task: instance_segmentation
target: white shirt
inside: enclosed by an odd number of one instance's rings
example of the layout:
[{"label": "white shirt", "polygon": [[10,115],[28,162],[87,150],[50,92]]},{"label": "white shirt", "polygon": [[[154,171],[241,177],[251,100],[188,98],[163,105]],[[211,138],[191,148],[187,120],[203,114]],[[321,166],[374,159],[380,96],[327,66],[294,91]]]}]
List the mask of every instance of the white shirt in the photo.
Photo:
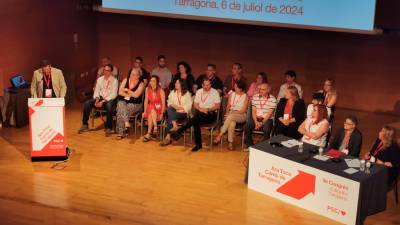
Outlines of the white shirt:
[{"label": "white shirt", "polygon": [[278,101],[282,98],[284,98],[286,94],[286,90],[287,90],[289,86],[295,86],[297,88],[299,95],[300,98],[302,98],[303,92],[302,88],[299,84],[295,83],[291,85],[289,85],[286,83],[285,83],[281,85],[280,88],[278,95]]},{"label": "white shirt", "polygon": [[118,81],[114,76],[110,76],[106,81],[104,78],[104,76],[102,76],[97,79],[95,88],[93,98],[99,98],[100,96],[104,98],[107,101],[115,99],[117,97],[118,89]]},{"label": "white shirt", "polygon": [[[328,124],[329,127],[329,122],[325,119],[324,119],[317,124],[314,124],[314,119],[310,118],[307,118],[304,123],[305,130],[309,132],[317,132],[324,124]],[[316,146],[325,146],[326,143],[327,133],[326,131],[319,139],[313,139],[303,134],[302,141]]]},{"label": "white shirt", "polygon": [[215,106],[215,104],[217,104],[221,102],[221,100],[220,95],[216,89],[212,88],[208,92],[204,92],[204,89],[202,88],[197,91],[195,97],[194,102],[199,104],[199,107],[204,108],[211,108]]},{"label": "white shirt", "polygon": [[169,94],[168,99],[168,106],[175,104],[184,108],[185,113],[190,113],[192,106],[193,103],[191,95],[189,91],[187,91],[182,97],[179,93],[179,96],[175,90],[174,90]]},{"label": "white shirt", "polygon": [[240,111],[243,107],[245,103],[246,100],[247,102],[247,96],[244,92],[242,95],[239,95],[234,92],[232,92],[232,94],[230,96],[230,111]]},{"label": "white shirt", "polygon": [[253,105],[256,109],[256,116],[259,118],[264,118],[267,113],[272,109],[276,109],[277,105],[277,101],[275,97],[271,95],[267,96],[269,97],[260,96],[259,94],[255,94],[252,99],[252,107]]},{"label": "white shirt", "polygon": [[[311,118],[311,115],[313,111],[314,106],[313,104],[309,104],[307,107],[307,118]],[[331,109],[330,107],[326,107],[328,116],[329,119],[331,114]]]}]

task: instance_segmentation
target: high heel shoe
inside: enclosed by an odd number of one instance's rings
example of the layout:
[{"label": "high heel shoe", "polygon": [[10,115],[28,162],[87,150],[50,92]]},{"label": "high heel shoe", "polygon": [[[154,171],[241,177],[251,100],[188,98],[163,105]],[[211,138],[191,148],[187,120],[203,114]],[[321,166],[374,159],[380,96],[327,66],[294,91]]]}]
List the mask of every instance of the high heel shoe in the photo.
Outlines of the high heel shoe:
[{"label": "high heel shoe", "polygon": [[216,136],[213,142],[214,145],[218,145],[220,143],[221,139],[221,137],[220,136]]},{"label": "high heel shoe", "polygon": [[232,151],[233,149],[233,143],[232,142],[228,142],[228,150]]}]

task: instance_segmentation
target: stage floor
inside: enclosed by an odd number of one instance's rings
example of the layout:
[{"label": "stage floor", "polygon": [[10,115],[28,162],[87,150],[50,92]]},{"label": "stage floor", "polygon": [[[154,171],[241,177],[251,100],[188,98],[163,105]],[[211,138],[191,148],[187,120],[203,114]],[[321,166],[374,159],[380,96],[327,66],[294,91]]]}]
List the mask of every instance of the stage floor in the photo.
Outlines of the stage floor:
[{"label": "stage floor", "polygon": [[[81,125],[81,104],[76,104],[67,108],[67,132],[68,144],[73,150],[70,160],[54,169],[52,162],[31,162],[29,148],[29,128],[0,128],[0,223],[21,225],[32,224],[153,224],[189,225],[194,224],[220,225],[225,224],[247,224],[251,225],[264,224],[294,224],[298,225],[315,224],[333,225],[338,223],[326,218],[263,195],[248,189],[243,180],[245,171],[244,164],[248,153],[240,150],[230,151],[217,147],[210,151],[206,145],[200,152],[190,153],[190,146],[184,147],[179,143],[165,148],[159,147],[158,142],[143,143],[139,138],[129,137],[121,141],[115,140],[115,136],[106,138],[101,127],[101,119],[96,119],[95,126],[100,126],[96,130],[80,135],[76,133]],[[356,114],[359,118],[364,136],[363,153],[367,151],[373,143],[382,124],[399,124],[400,118],[386,115],[338,110],[334,128],[343,124],[343,117],[350,113]],[[400,224],[400,205],[396,206],[392,192],[388,192],[387,210],[367,218],[365,224],[377,224],[381,225]],[[241,145],[238,137],[236,147]]]}]

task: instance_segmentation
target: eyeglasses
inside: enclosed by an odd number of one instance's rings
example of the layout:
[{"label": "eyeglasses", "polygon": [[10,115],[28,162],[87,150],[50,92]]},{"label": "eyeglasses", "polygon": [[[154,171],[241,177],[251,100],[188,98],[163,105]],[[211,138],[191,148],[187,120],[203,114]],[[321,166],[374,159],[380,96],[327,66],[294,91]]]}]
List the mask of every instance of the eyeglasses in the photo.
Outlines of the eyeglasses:
[{"label": "eyeglasses", "polygon": [[352,123],[344,122],[344,125],[348,125],[353,126],[355,124]]}]

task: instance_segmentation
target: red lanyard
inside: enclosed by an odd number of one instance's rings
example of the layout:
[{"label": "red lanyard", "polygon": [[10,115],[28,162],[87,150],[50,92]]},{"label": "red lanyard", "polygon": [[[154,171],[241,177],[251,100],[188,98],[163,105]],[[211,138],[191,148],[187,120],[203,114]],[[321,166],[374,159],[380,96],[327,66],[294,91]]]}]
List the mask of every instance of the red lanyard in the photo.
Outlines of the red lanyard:
[{"label": "red lanyard", "polygon": [[150,102],[155,103],[159,102],[159,100],[158,95],[159,91],[157,91],[157,88],[155,92],[152,88],[150,88],[149,86],[149,90],[151,91],[148,92],[150,96],[151,93],[151,98],[149,95],[149,98]]},{"label": "red lanyard", "polygon": [[109,94],[111,91],[110,89],[109,91],[110,85],[110,80],[106,80],[108,81],[102,81],[107,83],[106,84],[104,88],[103,93],[104,96],[101,97],[106,98],[107,98]]},{"label": "red lanyard", "polygon": [[234,95],[235,95],[232,102],[231,108],[233,108],[237,105],[239,101],[242,96],[242,95],[239,96],[236,102],[235,101],[237,96],[236,92]]},{"label": "red lanyard", "polygon": [[133,82],[131,78],[129,80],[129,90],[132,90],[133,86]]},{"label": "red lanyard", "polygon": [[203,92],[201,94],[201,102],[204,103],[205,103],[205,102],[208,98],[210,94],[210,91],[205,97],[204,99],[203,97],[204,89]]},{"label": "red lanyard", "polygon": [[51,75],[50,73],[48,80],[46,75],[43,75],[43,78],[46,84],[47,89],[51,88],[50,87]]},{"label": "red lanyard", "polygon": [[379,145],[377,147],[374,153],[374,157],[376,157],[376,156],[379,152],[383,150],[383,142],[381,141]]},{"label": "red lanyard", "polygon": [[260,96],[260,105],[261,109],[263,109],[267,102],[269,97],[269,94],[264,102],[262,102],[261,98],[263,98],[263,96]]}]

